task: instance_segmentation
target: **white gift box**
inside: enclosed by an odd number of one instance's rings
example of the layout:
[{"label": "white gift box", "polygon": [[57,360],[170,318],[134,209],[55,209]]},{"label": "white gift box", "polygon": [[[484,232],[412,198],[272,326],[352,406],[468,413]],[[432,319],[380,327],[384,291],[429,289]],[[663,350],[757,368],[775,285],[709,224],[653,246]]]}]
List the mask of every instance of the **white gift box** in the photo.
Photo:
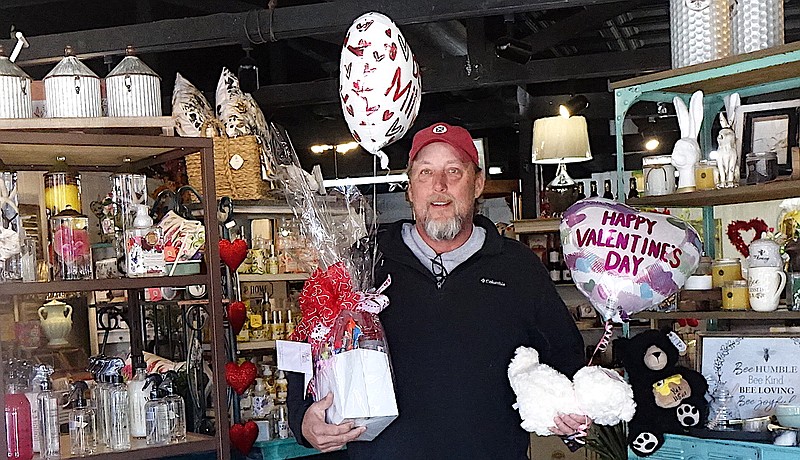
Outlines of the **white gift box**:
[{"label": "white gift box", "polygon": [[398,416],[398,412],[388,354],[383,352],[367,349],[355,349],[334,355],[332,358],[318,362],[315,377],[315,384],[319,398],[325,397],[329,392],[333,393],[333,403],[326,413],[327,423],[338,424],[351,420],[355,426],[364,426],[368,429],[357,439],[361,441],[371,441]]}]

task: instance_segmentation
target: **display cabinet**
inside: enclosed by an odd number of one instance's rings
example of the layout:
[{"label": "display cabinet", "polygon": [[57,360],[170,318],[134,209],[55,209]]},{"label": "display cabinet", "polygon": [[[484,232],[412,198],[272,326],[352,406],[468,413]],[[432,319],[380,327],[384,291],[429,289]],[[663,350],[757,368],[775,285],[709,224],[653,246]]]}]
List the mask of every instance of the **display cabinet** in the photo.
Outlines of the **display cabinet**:
[{"label": "display cabinet", "polygon": [[[72,167],[86,171],[114,171],[124,163],[129,163],[133,170],[141,171],[153,165],[180,158],[190,153],[200,152],[202,160],[203,183],[206,194],[203,201],[205,219],[206,243],[204,261],[200,274],[141,278],[92,279],[44,282],[0,282],[0,299],[7,301],[17,296],[58,292],[69,293],[83,293],[113,290],[126,292],[129,315],[131,352],[136,354],[143,350],[142,303],[144,288],[205,285],[207,289],[207,306],[210,325],[210,364],[212,371],[212,396],[215,413],[216,434],[212,436],[190,433],[185,442],[156,446],[147,446],[143,441],[133,440],[131,450],[112,453],[101,448],[92,457],[103,458],[149,459],[203,452],[215,452],[218,459],[230,459],[229,426],[227,403],[227,388],[222,370],[227,362],[225,355],[225,333],[219,251],[216,243],[219,239],[214,181],[212,144],[210,139],[169,137],[165,136],[37,132],[2,131],[0,135],[0,157],[8,165],[17,170],[43,171],[48,169],[58,157],[64,156]],[[0,397],[5,400],[6,369],[1,369]],[[62,439],[62,458],[69,458],[69,440]],[[6,451],[6,435],[0,437],[0,451]]]}]

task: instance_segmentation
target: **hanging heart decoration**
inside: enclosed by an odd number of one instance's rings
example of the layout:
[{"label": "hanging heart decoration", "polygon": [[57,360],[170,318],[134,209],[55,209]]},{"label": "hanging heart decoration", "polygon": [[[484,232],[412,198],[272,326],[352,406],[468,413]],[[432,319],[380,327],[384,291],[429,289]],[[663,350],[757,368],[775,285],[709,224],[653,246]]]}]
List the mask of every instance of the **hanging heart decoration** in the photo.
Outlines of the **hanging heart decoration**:
[{"label": "hanging heart decoration", "polygon": [[248,455],[251,450],[254,443],[257,438],[259,430],[257,424],[251,420],[243,424],[236,424],[232,425],[229,431],[231,443],[234,447],[244,455]]},{"label": "hanging heart decoration", "polygon": [[227,306],[227,317],[232,331],[234,335],[238,335],[242,328],[246,320],[247,313],[245,303],[238,301],[232,302]]},{"label": "hanging heart decoration", "polygon": [[231,271],[231,272],[235,272],[241,264],[246,258],[248,249],[246,240],[241,239],[237,239],[232,242],[226,239],[222,239],[219,243],[220,258]]},{"label": "hanging heart decoration", "polygon": [[240,365],[233,362],[228,362],[225,366],[225,377],[228,384],[238,395],[242,395],[248,387],[249,387],[254,383],[257,376],[257,368],[251,361],[246,361]]},{"label": "hanging heart decoration", "polygon": [[[732,245],[745,257],[749,257],[749,244],[754,240],[760,238],[761,234],[768,231],[769,228],[765,221],[759,218],[754,218],[747,221],[735,220],[730,223],[727,228],[727,236]],[[750,242],[745,242],[742,233],[750,230],[754,230],[754,235]]]}]

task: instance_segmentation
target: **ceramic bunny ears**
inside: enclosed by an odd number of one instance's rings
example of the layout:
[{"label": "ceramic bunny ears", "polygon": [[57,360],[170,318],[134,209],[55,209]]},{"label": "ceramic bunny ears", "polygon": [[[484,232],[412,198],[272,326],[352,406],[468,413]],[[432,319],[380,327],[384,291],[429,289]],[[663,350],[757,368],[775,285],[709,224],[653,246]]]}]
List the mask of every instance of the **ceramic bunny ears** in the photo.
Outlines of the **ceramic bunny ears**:
[{"label": "ceramic bunny ears", "polygon": [[741,99],[739,93],[734,93],[725,97],[724,100],[725,111],[727,114],[726,118],[725,113],[720,112],[720,122],[722,128],[733,129],[736,116],[736,111],[741,107]]},{"label": "ceramic bunny ears", "polygon": [[683,100],[679,97],[675,97],[673,100],[680,129],[681,134],[681,138],[686,138],[697,139],[703,120],[703,91],[697,91],[691,97],[688,110]]}]

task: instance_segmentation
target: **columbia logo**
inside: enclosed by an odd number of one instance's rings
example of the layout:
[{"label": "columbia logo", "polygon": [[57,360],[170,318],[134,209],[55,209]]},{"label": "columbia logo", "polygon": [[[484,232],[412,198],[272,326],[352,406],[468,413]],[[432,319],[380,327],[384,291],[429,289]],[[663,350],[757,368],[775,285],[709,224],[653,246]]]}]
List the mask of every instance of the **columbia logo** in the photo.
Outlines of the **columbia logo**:
[{"label": "columbia logo", "polygon": [[485,278],[483,278],[479,281],[483,284],[486,284],[504,287],[506,286],[506,283],[502,281]]}]

